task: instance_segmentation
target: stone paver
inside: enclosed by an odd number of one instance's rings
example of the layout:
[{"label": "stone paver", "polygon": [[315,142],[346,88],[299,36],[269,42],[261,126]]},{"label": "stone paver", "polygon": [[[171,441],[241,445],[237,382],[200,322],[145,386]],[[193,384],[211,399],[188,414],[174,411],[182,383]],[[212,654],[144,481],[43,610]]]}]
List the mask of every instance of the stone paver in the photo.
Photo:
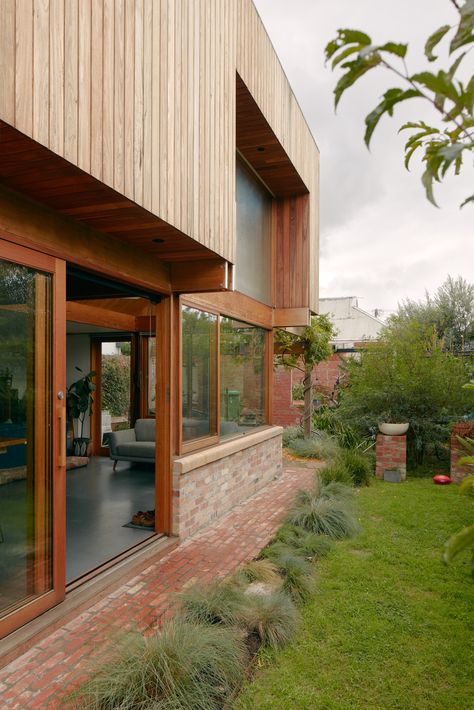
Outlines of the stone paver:
[{"label": "stone paver", "polygon": [[174,593],[193,581],[207,581],[230,574],[246,561],[252,559],[269,541],[279,526],[298,489],[310,485],[313,468],[287,463],[280,478],[272,482],[261,491],[220,519],[216,523],[183,542],[180,546],[147,568],[53,633],[40,641],[27,652],[0,670],[0,708],[25,710],[30,708],[53,710],[59,707],[59,701],[110,649],[125,630],[135,628],[148,633],[173,611]]}]

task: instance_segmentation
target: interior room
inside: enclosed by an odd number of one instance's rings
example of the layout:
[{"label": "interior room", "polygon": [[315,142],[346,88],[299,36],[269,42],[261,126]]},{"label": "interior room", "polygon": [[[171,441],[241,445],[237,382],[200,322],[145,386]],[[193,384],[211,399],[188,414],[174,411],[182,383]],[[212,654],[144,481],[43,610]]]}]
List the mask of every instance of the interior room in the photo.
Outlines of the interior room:
[{"label": "interior room", "polygon": [[155,535],[155,332],[154,303],[152,299],[134,289],[76,269],[67,269],[66,379],[67,428],[66,491],[66,579],[69,584]]}]

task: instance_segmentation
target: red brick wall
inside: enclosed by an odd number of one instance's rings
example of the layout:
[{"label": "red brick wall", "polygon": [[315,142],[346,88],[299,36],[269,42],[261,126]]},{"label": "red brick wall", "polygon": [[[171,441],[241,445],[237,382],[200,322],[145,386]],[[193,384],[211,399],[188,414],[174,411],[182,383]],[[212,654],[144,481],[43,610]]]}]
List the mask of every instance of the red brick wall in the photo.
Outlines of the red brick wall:
[{"label": "red brick wall", "polygon": [[318,364],[313,371],[313,383],[316,391],[321,391],[326,394],[331,394],[334,390],[336,384],[341,376],[341,366],[342,356],[338,353],[333,353],[333,355],[327,360]]},{"label": "red brick wall", "polygon": [[474,470],[472,466],[459,466],[458,461],[461,456],[466,455],[466,453],[458,441],[456,436],[474,438],[474,424],[473,420],[468,422],[461,422],[454,425],[452,430],[451,439],[451,477],[454,482],[459,483],[465,476],[474,474]]},{"label": "red brick wall", "polygon": [[274,372],[273,383],[273,424],[286,427],[299,424],[302,417],[302,410],[301,405],[295,405],[292,401],[292,385],[300,381],[301,377],[299,371],[286,370],[282,367],[278,367]]},{"label": "red brick wall", "polygon": [[384,471],[388,469],[398,468],[402,474],[402,480],[406,479],[406,436],[389,436],[379,433],[376,442],[376,477],[383,480],[384,476]]}]

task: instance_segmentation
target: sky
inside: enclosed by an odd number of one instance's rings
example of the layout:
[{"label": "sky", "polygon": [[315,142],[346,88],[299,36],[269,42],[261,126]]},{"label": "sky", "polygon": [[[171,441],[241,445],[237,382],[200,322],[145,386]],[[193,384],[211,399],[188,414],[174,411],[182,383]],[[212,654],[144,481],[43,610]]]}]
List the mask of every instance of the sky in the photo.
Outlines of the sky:
[{"label": "sky", "polygon": [[[440,210],[433,207],[426,199],[420,180],[421,164],[415,159],[409,173],[403,166],[404,137],[397,135],[398,128],[407,120],[435,121],[434,113],[418,99],[396,109],[394,118],[384,117],[373,135],[370,153],[363,142],[364,118],[375,106],[386,89],[399,84],[381,70],[375,70],[346,92],[335,114],[332,91],[339,76],[324,65],[324,47],[340,28],[360,29],[370,34],[375,45],[389,40],[409,42],[407,61],[410,73],[427,67],[423,55],[424,41],[436,28],[456,20],[456,14],[449,0],[284,0],[253,0],[256,6],[320,150],[321,172],[320,257],[320,297],[357,296],[361,307],[368,311],[378,308],[393,311],[404,298],[422,299],[426,290],[434,292],[449,274],[474,282],[474,205],[459,210],[459,204],[474,191],[474,167],[467,163],[462,176],[449,178],[434,191]],[[447,66],[441,54],[439,67]],[[465,67],[472,73],[472,64]]]}]

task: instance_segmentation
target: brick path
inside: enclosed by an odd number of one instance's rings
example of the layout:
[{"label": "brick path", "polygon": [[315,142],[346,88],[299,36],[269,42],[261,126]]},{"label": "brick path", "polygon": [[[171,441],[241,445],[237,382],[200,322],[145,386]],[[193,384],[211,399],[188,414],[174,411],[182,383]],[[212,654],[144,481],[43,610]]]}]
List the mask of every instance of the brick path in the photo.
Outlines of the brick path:
[{"label": "brick path", "polygon": [[208,580],[229,575],[244,562],[254,557],[269,541],[278,527],[298,488],[310,486],[314,465],[309,468],[296,464],[285,465],[283,475],[249,500],[235,508],[214,524],[186,541],[156,563],[151,565],[59,629],[33,646],[29,651],[0,670],[0,708],[25,710],[29,708],[52,710],[59,707],[59,699],[86,674],[95,659],[103,659],[106,646],[112,647],[114,637],[127,629],[135,628],[144,631],[156,625],[164,616],[172,611],[174,593],[192,580]]}]

